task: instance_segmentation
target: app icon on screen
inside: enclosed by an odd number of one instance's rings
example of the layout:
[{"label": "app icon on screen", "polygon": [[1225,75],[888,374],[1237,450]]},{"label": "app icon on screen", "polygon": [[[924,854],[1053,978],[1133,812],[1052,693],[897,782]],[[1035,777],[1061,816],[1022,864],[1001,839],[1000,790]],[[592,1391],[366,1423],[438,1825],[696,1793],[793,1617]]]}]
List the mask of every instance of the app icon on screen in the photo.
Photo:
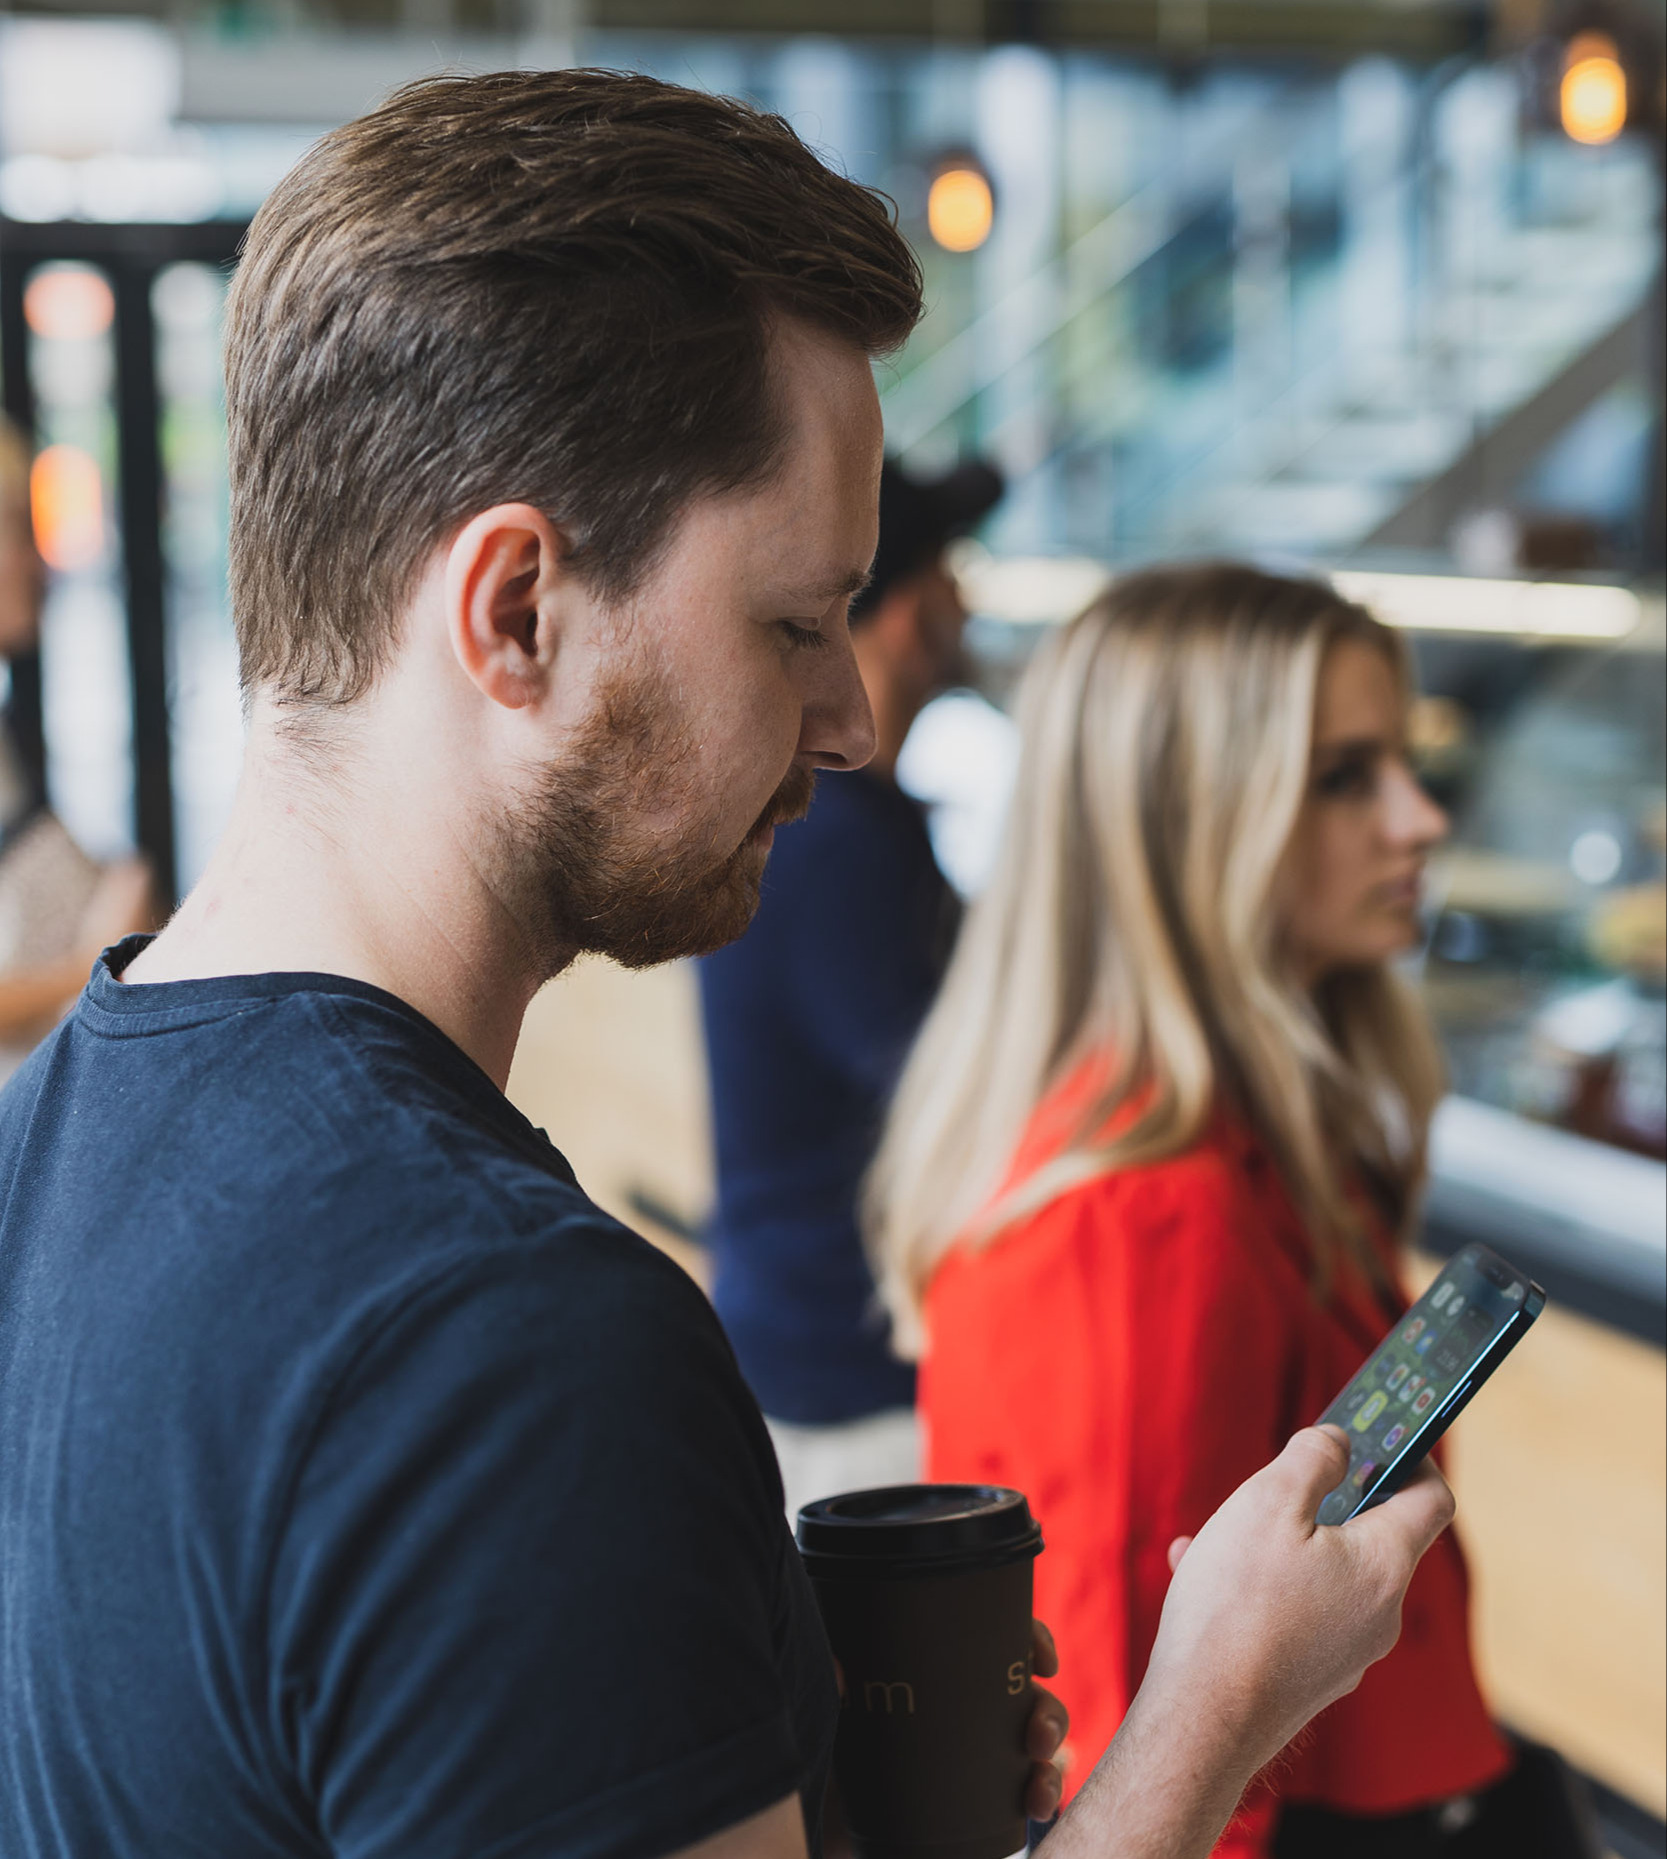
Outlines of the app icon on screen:
[{"label": "app icon on screen", "polygon": [[1401,1339],[1407,1343],[1415,1343],[1426,1327],[1425,1319],[1420,1318],[1414,1318],[1405,1327],[1401,1333]]},{"label": "app icon on screen", "polygon": [[1426,1387],[1419,1392],[1412,1402],[1412,1411],[1415,1415],[1424,1413],[1435,1400],[1435,1392],[1432,1388]]},{"label": "app icon on screen", "polygon": [[1513,1283],[1504,1288],[1504,1295],[1509,1302],[1516,1303],[1522,1303],[1525,1296],[1522,1284]]},{"label": "app icon on screen", "polygon": [[1364,1432],[1387,1405],[1387,1396],[1381,1390],[1373,1393],[1364,1405],[1355,1416],[1352,1423],[1356,1431]]},{"label": "app icon on screen", "polygon": [[1352,1474],[1350,1482],[1357,1488],[1362,1488],[1377,1468],[1376,1462],[1368,1460],[1362,1462]]},{"label": "app icon on screen", "polygon": [[1398,1398],[1403,1402],[1409,1401],[1423,1385],[1427,1378],[1422,1374],[1412,1376],[1401,1390]]},{"label": "app icon on screen", "polygon": [[1449,1317],[1456,1318],[1467,1302],[1462,1294],[1456,1294],[1453,1298],[1447,1313]]},{"label": "app icon on screen", "polygon": [[1434,1332],[1430,1332],[1421,1337],[1414,1346],[1416,1352],[1422,1355],[1429,1351],[1436,1339]]},{"label": "app icon on screen", "polygon": [[1389,1392],[1393,1393],[1398,1390],[1407,1379],[1410,1372],[1409,1366],[1403,1363],[1396,1366],[1389,1375],[1386,1385]]},{"label": "app icon on screen", "polygon": [[1404,1425],[1397,1423],[1390,1428],[1385,1434],[1382,1441],[1383,1448],[1387,1451],[1393,1451],[1405,1437],[1407,1429]]},{"label": "app icon on screen", "polygon": [[1461,1367],[1465,1360],[1465,1352],[1449,1342],[1444,1342],[1432,1352],[1431,1363],[1433,1368],[1444,1375],[1450,1375]]},{"label": "app icon on screen", "polygon": [[1367,1390],[1363,1387],[1355,1387],[1349,1393],[1345,1402],[1345,1412],[1352,1413],[1358,1409],[1366,1397]]},{"label": "app icon on screen", "polygon": [[1448,1300],[1453,1294],[1454,1288],[1451,1283],[1443,1283],[1436,1288],[1431,1297],[1432,1308],[1439,1310],[1444,1308]]}]

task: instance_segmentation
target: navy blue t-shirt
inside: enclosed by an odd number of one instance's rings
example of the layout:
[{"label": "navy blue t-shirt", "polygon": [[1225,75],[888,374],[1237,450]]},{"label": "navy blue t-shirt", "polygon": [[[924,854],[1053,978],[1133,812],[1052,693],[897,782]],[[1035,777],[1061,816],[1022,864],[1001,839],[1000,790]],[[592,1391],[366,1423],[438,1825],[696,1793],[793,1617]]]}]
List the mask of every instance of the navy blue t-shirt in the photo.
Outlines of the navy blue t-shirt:
[{"label": "navy blue t-shirt", "polygon": [[764,1427],[713,1315],[691,1280],[588,1202],[562,1159],[457,1048],[411,1008],[374,987],[320,975],[284,974],[126,987],[101,963],[75,1012],[0,1095],[0,1853],[8,1859],[539,1859],[666,1854],[800,1793],[813,1846],[837,1704],[825,1639],[782,1516],[782,1490]]},{"label": "navy blue t-shirt", "polygon": [[713,1296],[747,1379],[768,1415],[799,1424],[835,1424],[913,1403],[914,1371],[893,1357],[861,1242],[856,1202],[897,1076],[942,977],[959,908],[935,861],[920,806],[881,776],[821,773],[808,816],[778,831],[754,921],[743,938],[699,963],[717,1158],[717,1202],[707,1236],[714,1263]]}]

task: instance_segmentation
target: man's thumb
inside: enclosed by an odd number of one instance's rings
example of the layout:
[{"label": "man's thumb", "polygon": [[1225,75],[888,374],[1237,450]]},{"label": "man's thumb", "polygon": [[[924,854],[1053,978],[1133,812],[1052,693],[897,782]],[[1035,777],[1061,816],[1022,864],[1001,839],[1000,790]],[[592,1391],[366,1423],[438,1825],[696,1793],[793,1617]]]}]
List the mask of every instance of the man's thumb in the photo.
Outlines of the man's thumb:
[{"label": "man's thumb", "polygon": [[1277,1461],[1287,1475],[1292,1499],[1308,1523],[1313,1524],[1322,1499],[1346,1476],[1349,1463],[1349,1446],[1341,1428],[1329,1426],[1306,1428],[1293,1435]]}]

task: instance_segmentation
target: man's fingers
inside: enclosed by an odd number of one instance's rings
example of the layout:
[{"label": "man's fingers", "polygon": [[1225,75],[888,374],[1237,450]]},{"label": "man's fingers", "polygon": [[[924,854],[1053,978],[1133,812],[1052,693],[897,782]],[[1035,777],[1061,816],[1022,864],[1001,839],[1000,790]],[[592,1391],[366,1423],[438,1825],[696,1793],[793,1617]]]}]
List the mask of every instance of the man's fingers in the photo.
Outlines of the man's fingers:
[{"label": "man's fingers", "polygon": [[1026,1737],[1026,1751],[1034,1760],[1045,1761],[1053,1757],[1063,1742],[1069,1727],[1069,1717],[1064,1703],[1043,1688],[1032,1686],[1033,1707],[1027,1724]]},{"label": "man's fingers", "polygon": [[1192,1536],[1180,1536],[1171,1542],[1167,1551],[1167,1561],[1170,1572],[1174,1575],[1193,1540]]},{"label": "man's fingers", "polygon": [[[1033,1821],[1050,1821],[1058,1809],[1062,1794],[1062,1766],[1054,1759],[1069,1729],[1069,1715],[1062,1701],[1042,1687],[1031,1685],[1032,1708],[1026,1731],[1026,1749],[1033,1762],[1025,1799],[1026,1816]],[[1033,1619],[1033,1660],[1036,1671],[1047,1677],[1058,1669],[1058,1658],[1052,1634],[1043,1622]]]},{"label": "man's fingers", "polygon": [[1433,1461],[1426,1459],[1405,1487],[1382,1504],[1352,1520],[1349,1529],[1386,1538],[1416,1563],[1452,1522],[1456,1508],[1453,1493]]},{"label": "man's fingers", "polygon": [[1056,1675],[1060,1669],[1056,1643],[1050,1630],[1044,1622],[1033,1617],[1032,1626],[1032,1668],[1035,1675],[1041,1677],[1050,1677]]},{"label": "man's fingers", "polygon": [[1027,1819],[1039,1822],[1049,1822],[1058,1810],[1063,1790],[1063,1766],[1056,1762],[1037,1763],[1033,1768],[1026,1792],[1024,1805]]}]

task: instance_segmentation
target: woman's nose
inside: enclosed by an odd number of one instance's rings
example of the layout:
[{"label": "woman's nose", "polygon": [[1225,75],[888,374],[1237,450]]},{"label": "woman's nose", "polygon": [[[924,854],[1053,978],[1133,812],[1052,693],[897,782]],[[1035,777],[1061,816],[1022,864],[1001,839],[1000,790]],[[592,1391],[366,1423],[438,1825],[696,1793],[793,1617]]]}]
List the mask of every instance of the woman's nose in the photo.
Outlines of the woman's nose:
[{"label": "woman's nose", "polygon": [[1391,766],[1388,783],[1387,820],[1390,836],[1398,845],[1420,848],[1431,846],[1446,838],[1450,824],[1447,814],[1429,795],[1406,762],[1397,759]]}]

